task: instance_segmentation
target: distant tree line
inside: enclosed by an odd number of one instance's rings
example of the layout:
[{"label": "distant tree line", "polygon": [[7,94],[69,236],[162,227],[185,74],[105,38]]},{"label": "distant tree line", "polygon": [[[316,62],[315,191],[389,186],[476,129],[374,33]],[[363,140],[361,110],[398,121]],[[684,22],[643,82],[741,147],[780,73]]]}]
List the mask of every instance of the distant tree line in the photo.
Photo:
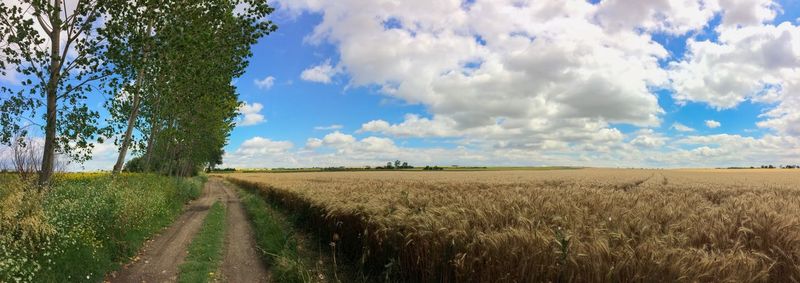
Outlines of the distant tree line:
[{"label": "distant tree line", "polygon": [[[39,184],[48,185],[57,165],[56,157],[60,155],[77,162],[89,160],[94,143],[103,143],[105,138],[113,138],[119,153],[112,172],[121,172],[128,151],[132,150],[137,157],[129,161],[125,169],[129,171],[145,171],[184,176],[194,174],[202,167],[212,167],[222,163],[223,148],[234,125],[240,103],[236,89],[230,82],[243,74],[251,55],[250,46],[277,28],[273,23],[264,18],[274,11],[264,0],[95,0],[77,1],[70,6],[60,1],[18,0],[0,2],[0,75],[7,75],[10,70],[20,76],[21,86],[0,85],[0,144],[12,146],[30,134],[26,125],[37,124],[36,117],[42,117],[44,137],[38,174]],[[104,93],[104,103],[110,114],[107,127],[101,127],[99,111],[90,109],[87,103],[90,96],[98,97]]]},{"label": "distant tree line", "polygon": [[787,169],[800,169],[800,165],[778,165],[777,167],[773,165],[761,165],[761,167],[759,168],[766,169],[774,169],[778,168]]},{"label": "distant tree line", "polygon": [[395,160],[394,162],[387,162],[386,166],[380,167],[382,166],[375,167],[375,169],[382,169],[386,170],[399,169],[413,169],[414,167],[409,165],[407,162],[403,162],[399,160]]}]

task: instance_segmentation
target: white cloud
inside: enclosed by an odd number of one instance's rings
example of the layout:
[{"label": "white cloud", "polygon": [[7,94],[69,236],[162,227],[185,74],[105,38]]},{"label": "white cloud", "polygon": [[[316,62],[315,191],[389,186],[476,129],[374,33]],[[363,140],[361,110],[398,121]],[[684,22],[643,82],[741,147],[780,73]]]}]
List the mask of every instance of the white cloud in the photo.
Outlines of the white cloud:
[{"label": "white cloud", "polygon": [[363,124],[359,132],[377,132],[394,136],[409,137],[446,137],[459,136],[460,134],[454,129],[455,125],[454,121],[448,118],[436,117],[432,120],[426,118],[422,118],[414,114],[407,114],[403,122],[396,125],[391,125],[387,122],[382,120],[374,120]]},{"label": "white cloud", "polygon": [[[759,138],[731,135],[690,136],[674,139],[666,137],[648,128],[637,132],[629,143],[622,143],[614,138],[609,139],[607,144],[599,143],[588,146],[563,146],[555,142],[545,142],[542,150],[528,150],[517,147],[501,147],[478,145],[468,145],[453,147],[438,147],[416,148],[399,146],[389,138],[369,137],[359,140],[347,138],[335,143],[326,143],[324,139],[310,138],[305,147],[299,150],[292,150],[291,143],[274,141],[264,138],[263,146],[244,145],[224,157],[225,166],[244,168],[284,167],[369,166],[381,165],[388,161],[399,159],[416,166],[457,164],[464,165],[543,165],[614,166],[626,167],[637,166],[662,167],[704,166],[711,167],[744,166],[757,166],[763,164],[794,164],[800,157],[800,139],[793,137],[784,137],[769,135]],[[269,148],[272,150],[257,150],[261,148]],[[617,134],[609,133],[609,137]]]},{"label": "white cloud", "polygon": [[320,147],[323,145],[323,141],[321,139],[315,138],[308,138],[306,144],[306,148],[311,149],[315,149]]},{"label": "white cloud", "polygon": [[267,90],[271,89],[274,84],[275,78],[272,76],[268,76],[263,79],[259,80],[258,79],[254,80],[254,82],[258,88],[263,90]]},{"label": "white cloud", "polygon": [[263,109],[263,105],[259,103],[255,103],[249,104],[245,101],[239,108],[239,113],[243,116],[239,120],[237,124],[241,126],[246,126],[257,125],[266,121],[265,117],[259,112]]},{"label": "white cloud", "polygon": [[713,129],[717,128],[721,126],[721,123],[717,121],[713,120],[706,120],[705,123],[706,127]]},{"label": "white cloud", "polygon": [[293,147],[293,143],[286,141],[273,141],[267,138],[259,137],[254,137],[243,142],[239,148],[236,152],[238,153],[251,154],[257,154],[280,153],[285,152]]},{"label": "white cloud", "polygon": [[339,70],[331,66],[330,60],[327,61],[319,65],[309,68],[305,70],[301,73],[301,79],[308,81],[322,83],[327,84],[332,82],[332,77],[339,73]]},{"label": "white cloud", "polygon": [[704,102],[718,109],[730,109],[747,100],[770,102],[780,101],[786,98],[787,94],[798,90],[798,74],[800,74],[800,28],[788,22],[776,26],[768,25],[747,27],[736,29],[723,29],[719,35],[719,42],[687,40],[687,55],[686,60],[670,63],[670,76],[673,82],[672,86],[675,91],[674,97],[681,102]]},{"label": "white cloud", "polygon": [[657,133],[651,129],[643,129],[638,131],[636,137],[630,141],[630,144],[640,147],[649,148],[660,148],[665,145],[669,138]]},{"label": "white cloud", "polygon": [[696,130],[692,128],[683,124],[676,122],[669,128],[682,132],[692,132]]},{"label": "white cloud", "polygon": [[[490,131],[497,135],[515,136],[521,139],[537,138],[542,127],[571,128],[569,132],[587,130],[583,122],[602,126],[611,123],[626,123],[641,126],[658,126],[663,111],[651,89],[665,86],[668,82],[666,72],[660,68],[658,62],[670,54],[647,35],[630,28],[610,32],[594,20],[598,8],[590,3],[579,1],[554,2],[478,1],[465,6],[459,1],[389,2],[349,0],[332,2],[318,1],[279,1],[285,9],[298,12],[308,11],[322,14],[323,19],[308,38],[311,43],[329,42],[335,45],[339,52],[339,61],[334,64],[349,76],[349,86],[378,86],[382,94],[413,104],[422,104],[433,118],[409,118],[394,127],[383,120],[365,124],[361,130],[400,136],[450,136],[465,132],[484,133]],[[316,81],[329,82],[329,75],[321,75]],[[315,70],[334,70],[327,63]],[[389,28],[383,24],[390,20],[396,24]],[[684,25],[695,26],[701,25],[692,22]]]},{"label": "white cloud", "polygon": [[323,126],[318,126],[314,127],[314,130],[318,130],[322,131],[327,130],[339,130],[343,128],[343,126],[338,124],[331,124],[333,125]]},{"label": "white cloud", "polygon": [[732,27],[754,25],[759,25],[770,20],[774,19],[780,9],[779,5],[776,1],[768,0],[718,0],[724,11],[722,21],[722,25],[726,27]]},{"label": "white cloud", "polygon": [[294,147],[293,143],[288,141],[277,141],[262,137],[257,136],[249,139],[240,144],[237,149],[232,152],[227,152],[223,157],[224,163],[223,167],[256,168],[273,167],[270,165],[279,164],[282,166],[292,166],[297,164],[294,155],[291,151]]},{"label": "white cloud", "polygon": [[597,14],[598,18],[602,24],[612,30],[628,30],[634,28],[640,28],[650,31],[664,31],[671,34],[680,35],[693,30],[702,29],[720,8],[718,4],[713,1],[684,0],[651,1],[629,0],[608,0],[600,2]]},{"label": "white cloud", "polygon": [[322,140],[325,145],[340,145],[350,143],[355,141],[356,139],[352,135],[344,134],[338,131],[334,132],[326,135]]}]

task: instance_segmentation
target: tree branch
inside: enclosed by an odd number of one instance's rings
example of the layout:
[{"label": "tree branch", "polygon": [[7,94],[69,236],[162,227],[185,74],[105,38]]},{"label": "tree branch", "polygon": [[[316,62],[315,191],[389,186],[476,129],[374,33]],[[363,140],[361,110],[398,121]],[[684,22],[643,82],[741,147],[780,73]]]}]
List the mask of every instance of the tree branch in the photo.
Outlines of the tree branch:
[{"label": "tree branch", "polygon": [[71,93],[76,90],[81,88],[88,83],[102,79],[103,79],[109,76],[108,74],[103,74],[105,75],[91,77],[85,80],[79,84],[66,91],[62,94],[57,97],[59,99],[64,99]]}]

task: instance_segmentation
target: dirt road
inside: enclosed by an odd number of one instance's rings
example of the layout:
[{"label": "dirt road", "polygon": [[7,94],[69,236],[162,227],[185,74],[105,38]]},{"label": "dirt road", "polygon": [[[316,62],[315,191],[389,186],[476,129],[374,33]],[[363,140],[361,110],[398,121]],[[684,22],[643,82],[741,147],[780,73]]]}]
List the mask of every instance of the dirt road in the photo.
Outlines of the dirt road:
[{"label": "dirt road", "polygon": [[187,248],[195,234],[199,231],[211,205],[217,200],[227,204],[226,244],[224,257],[222,265],[222,279],[231,282],[267,282],[268,274],[260,260],[253,238],[253,233],[242,206],[233,190],[217,178],[210,178],[204,187],[203,194],[200,198],[190,203],[186,211],[169,227],[151,241],[147,243],[138,259],[124,267],[114,276],[110,276],[109,280],[113,282],[174,282],[178,280],[179,266],[183,263],[187,253]]}]

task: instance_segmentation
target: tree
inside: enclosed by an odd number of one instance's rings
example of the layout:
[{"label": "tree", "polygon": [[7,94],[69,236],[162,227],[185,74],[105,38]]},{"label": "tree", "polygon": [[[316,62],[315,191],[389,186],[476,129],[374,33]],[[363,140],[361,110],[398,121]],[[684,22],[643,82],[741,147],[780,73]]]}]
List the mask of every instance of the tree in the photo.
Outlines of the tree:
[{"label": "tree", "polygon": [[410,168],[410,167],[407,162],[403,162],[401,168]]},{"label": "tree", "polygon": [[44,121],[44,143],[41,168],[39,172],[39,185],[47,185],[53,175],[57,153],[62,153],[77,161],[81,162],[90,158],[93,139],[99,130],[95,125],[98,113],[89,109],[85,103],[87,96],[106,75],[103,71],[104,63],[96,55],[105,47],[93,32],[95,23],[105,11],[97,0],[78,0],[73,7],[64,7],[64,1],[30,0],[17,0],[10,3],[0,1],[0,52],[3,62],[0,69],[5,75],[5,68],[12,68],[23,76],[20,87],[0,86],[0,92],[7,95],[0,105],[0,143],[9,144],[12,137],[19,133],[24,124],[33,122],[27,116],[35,116],[40,106],[45,106]]},{"label": "tree", "polygon": [[387,162],[386,169],[392,169],[393,167],[392,162]]},{"label": "tree", "polygon": [[[140,96],[139,120],[135,124],[141,135],[138,143],[143,151],[144,165],[147,170],[176,175],[191,175],[204,166],[220,164],[227,139],[234,126],[234,121],[240,104],[235,88],[230,82],[234,78],[242,75],[251,55],[250,48],[259,38],[275,30],[275,25],[262,19],[274,10],[263,1],[248,0],[244,1],[212,0],[205,1],[173,0],[162,8],[166,16],[163,23],[155,24],[151,36],[158,52],[147,59],[143,92]],[[131,125],[131,116],[123,113],[132,112],[133,107],[126,107],[123,99],[119,123]]]},{"label": "tree", "polygon": [[395,160],[394,163],[394,167],[397,168],[401,168],[401,161],[399,160]]},{"label": "tree", "polygon": [[108,18],[103,28],[99,29],[99,33],[108,43],[108,48],[103,57],[114,66],[114,79],[110,81],[108,92],[113,99],[108,100],[106,105],[111,115],[110,123],[113,130],[123,131],[122,136],[116,142],[119,146],[118,158],[112,170],[113,174],[121,171],[129,148],[133,142],[133,134],[139,114],[140,107],[147,94],[148,83],[152,82],[147,78],[157,66],[158,61],[153,57],[160,52],[155,32],[166,23],[164,13],[168,8],[170,1],[153,0],[138,0],[134,1],[120,0],[107,0],[105,4],[107,9]]}]

